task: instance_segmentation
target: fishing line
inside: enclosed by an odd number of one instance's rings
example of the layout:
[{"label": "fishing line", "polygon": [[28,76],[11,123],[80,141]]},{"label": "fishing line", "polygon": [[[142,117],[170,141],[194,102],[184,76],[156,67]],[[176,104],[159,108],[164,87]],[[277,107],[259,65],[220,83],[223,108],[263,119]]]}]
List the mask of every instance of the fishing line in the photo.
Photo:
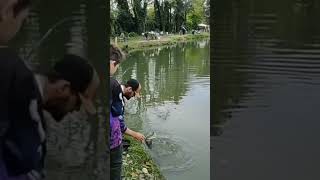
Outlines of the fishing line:
[{"label": "fishing line", "polygon": [[54,30],[59,26],[68,21],[72,19],[72,17],[67,17],[65,18],[64,18],[53,25],[43,36],[38,42],[34,45],[26,56],[25,60],[30,60],[30,59],[32,55],[35,51],[35,50],[39,48],[42,43],[53,31]]},{"label": "fishing line", "polygon": [[126,72],[129,72],[127,71],[134,68],[132,67],[128,68],[119,76],[122,77],[123,77]]}]

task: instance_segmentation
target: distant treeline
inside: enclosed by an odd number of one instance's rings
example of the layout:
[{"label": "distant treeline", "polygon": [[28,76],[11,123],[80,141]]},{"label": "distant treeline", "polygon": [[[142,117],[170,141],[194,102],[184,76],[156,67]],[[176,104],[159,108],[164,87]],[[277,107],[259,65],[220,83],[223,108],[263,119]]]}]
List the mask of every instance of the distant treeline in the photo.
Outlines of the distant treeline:
[{"label": "distant treeline", "polygon": [[118,35],[122,33],[130,33],[131,36],[137,35],[141,35],[141,33],[146,32],[153,31],[175,33],[179,32],[182,26],[186,27],[188,31],[192,29],[197,29],[197,25],[201,23],[209,24],[209,18],[210,0],[111,0],[111,28],[113,36]]}]

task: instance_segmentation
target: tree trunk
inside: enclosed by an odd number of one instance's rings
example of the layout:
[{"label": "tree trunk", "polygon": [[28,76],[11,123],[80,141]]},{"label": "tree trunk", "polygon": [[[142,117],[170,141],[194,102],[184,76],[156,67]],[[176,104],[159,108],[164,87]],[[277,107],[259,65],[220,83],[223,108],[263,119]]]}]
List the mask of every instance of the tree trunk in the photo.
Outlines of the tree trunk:
[{"label": "tree trunk", "polygon": [[163,29],[162,24],[162,18],[161,16],[162,14],[160,5],[159,0],[155,0],[154,4],[155,8],[156,17],[156,21],[155,21],[160,31]]}]

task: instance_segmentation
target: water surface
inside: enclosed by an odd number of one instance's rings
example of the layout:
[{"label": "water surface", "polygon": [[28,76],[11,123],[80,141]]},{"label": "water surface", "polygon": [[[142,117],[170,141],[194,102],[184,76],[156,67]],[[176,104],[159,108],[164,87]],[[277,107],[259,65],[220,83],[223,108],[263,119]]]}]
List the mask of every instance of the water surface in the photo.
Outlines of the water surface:
[{"label": "water surface", "polygon": [[193,180],[199,178],[204,179],[209,179],[210,168],[209,167],[209,148],[210,98],[209,57],[209,40],[185,43],[180,43],[174,46],[134,52],[130,53],[128,59],[121,65],[116,77],[123,83],[130,78],[135,78],[140,81],[142,88],[142,98],[138,101],[130,100],[126,107],[126,121],[128,126],[133,129],[148,134],[152,132],[156,134],[150,153],[166,177],[170,180]]},{"label": "water surface", "polygon": [[[320,157],[318,153],[320,148],[318,141],[319,133],[319,116],[317,108],[320,104],[319,98],[320,86],[320,54],[319,23],[315,23],[319,17],[319,4],[315,1],[259,1],[227,1],[217,4],[215,39],[213,48],[214,60],[214,89],[213,118],[211,131],[214,136],[211,140],[213,180],[246,179],[257,179],[261,180],[278,179],[315,179],[319,178],[318,170]],[[230,8],[230,13],[226,15],[223,11]]]}]

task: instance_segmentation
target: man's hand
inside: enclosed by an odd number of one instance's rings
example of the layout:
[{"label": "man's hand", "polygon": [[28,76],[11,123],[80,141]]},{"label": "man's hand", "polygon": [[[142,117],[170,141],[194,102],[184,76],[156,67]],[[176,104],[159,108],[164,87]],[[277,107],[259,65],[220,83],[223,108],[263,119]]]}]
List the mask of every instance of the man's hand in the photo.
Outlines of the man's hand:
[{"label": "man's hand", "polygon": [[135,132],[133,135],[133,137],[137,140],[141,142],[144,142],[145,140],[145,136],[142,134],[138,132]]},{"label": "man's hand", "polygon": [[128,128],[127,128],[125,132],[125,134],[126,134],[134,138],[138,141],[142,142],[145,141],[145,136],[141,133],[134,131]]}]

